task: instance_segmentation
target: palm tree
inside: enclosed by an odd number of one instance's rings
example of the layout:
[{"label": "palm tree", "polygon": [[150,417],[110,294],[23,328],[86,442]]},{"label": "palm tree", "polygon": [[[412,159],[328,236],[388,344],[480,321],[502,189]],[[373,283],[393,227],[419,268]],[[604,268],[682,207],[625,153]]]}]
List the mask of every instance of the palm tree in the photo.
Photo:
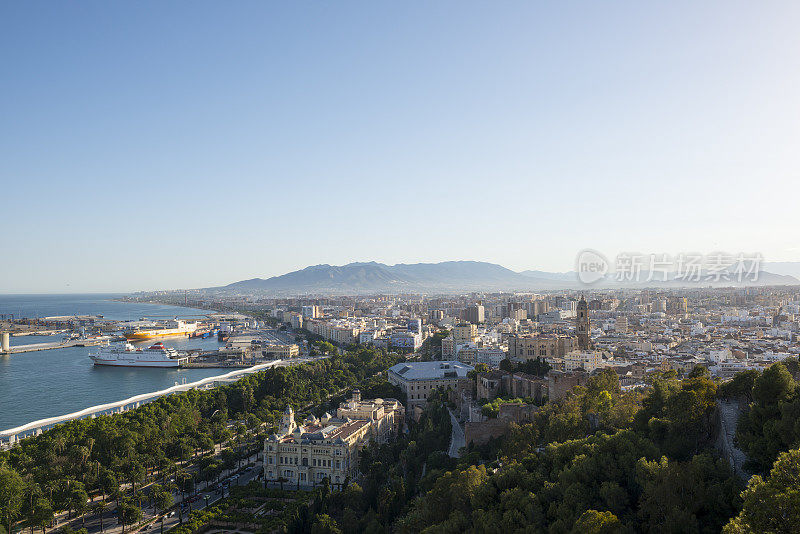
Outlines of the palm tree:
[{"label": "palm tree", "polygon": [[[89,462],[89,467],[93,481],[92,487],[99,487],[99,480],[101,465],[99,461],[95,460]],[[94,502],[95,493],[93,490],[90,494],[91,501]]]},{"label": "palm tree", "polygon": [[160,472],[162,476],[162,482],[166,484],[166,478],[171,470],[175,469],[175,465],[172,461],[165,457],[165,458],[161,459],[159,464]]},{"label": "palm tree", "polygon": [[66,441],[62,435],[59,435],[54,438],[53,444],[55,451],[59,454],[63,453],[63,451],[66,445]]},{"label": "palm tree", "polygon": [[34,500],[42,495],[41,487],[38,483],[32,482],[26,487],[25,491],[26,495],[26,499],[29,504],[29,510],[34,510]]},{"label": "palm tree", "polygon": [[100,529],[102,533],[104,529],[103,520],[103,513],[105,512],[106,506],[105,502],[101,501],[92,505],[91,509],[92,513],[97,515],[100,521]]}]

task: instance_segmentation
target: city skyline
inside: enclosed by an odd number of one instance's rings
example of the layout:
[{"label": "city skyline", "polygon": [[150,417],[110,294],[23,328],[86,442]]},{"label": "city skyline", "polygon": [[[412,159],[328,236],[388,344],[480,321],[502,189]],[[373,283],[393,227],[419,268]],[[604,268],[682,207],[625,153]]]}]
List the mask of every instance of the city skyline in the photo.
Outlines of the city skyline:
[{"label": "city skyline", "polygon": [[792,1],[552,2],[461,0],[394,2],[135,1],[21,2],[0,3],[0,211],[3,217],[0,275],[0,534],[185,534],[495,532],[603,533],[796,533],[800,524],[800,257],[794,201],[800,192],[800,4]]},{"label": "city skyline", "polygon": [[759,252],[768,261],[800,261],[800,248],[793,244],[794,215],[783,199],[797,194],[799,121],[797,5],[786,2],[760,6],[747,2],[632,6],[620,3],[557,5],[454,3],[411,6],[359,3],[342,6],[197,3],[192,8],[144,2],[135,4],[4,4],[0,54],[6,69],[0,138],[6,227],[0,293],[150,290],[221,285],[248,278],[278,275],[311,265],[374,261],[390,264],[455,260],[489,261],[516,270],[571,271],[578,251],[590,247],[606,253]]}]

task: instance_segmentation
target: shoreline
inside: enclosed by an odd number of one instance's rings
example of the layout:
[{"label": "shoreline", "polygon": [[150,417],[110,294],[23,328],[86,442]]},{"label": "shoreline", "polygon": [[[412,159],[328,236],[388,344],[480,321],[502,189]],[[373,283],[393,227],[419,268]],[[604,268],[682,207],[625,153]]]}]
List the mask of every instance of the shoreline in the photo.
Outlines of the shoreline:
[{"label": "shoreline", "polygon": [[[63,415],[38,419],[30,422],[7,429],[0,430],[0,443],[4,447],[14,443],[18,440],[29,436],[19,437],[19,434],[33,431],[35,436],[37,431],[41,432],[59,424],[86,417],[95,417],[99,415],[110,415],[127,411],[125,406],[132,405],[129,409],[134,409],[143,404],[171,394],[184,392],[204,386],[211,389],[224,384],[214,384],[214,382],[232,383],[247,375],[260,372],[279,365],[287,360],[274,360],[274,361],[228,372],[184,384],[179,384],[163,389],[136,395],[121,400],[95,405]],[[305,363],[306,360],[289,361],[295,365]]]},{"label": "shoreline", "polygon": [[[125,398],[162,389],[171,384],[172,380],[158,372],[158,377],[145,373],[138,374],[132,379],[134,383],[125,383],[121,378],[109,375],[97,377],[93,366],[83,365],[82,357],[88,359],[89,349],[64,354],[64,349],[70,350],[78,347],[58,346],[49,351],[31,353],[34,360],[56,366],[55,373],[39,373],[33,364],[25,363],[27,355],[15,355],[21,358],[3,358],[3,366],[0,370],[0,385],[6,392],[0,396],[0,403],[8,402],[2,427],[15,427],[58,415],[53,408],[65,412],[76,412],[101,403],[117,402]],[[69,295],[53,295],[57,305],[49,305],[47,310],[53,316],[83,315],[104,313],[103,303],[146,304],[185,308],[172,303],[158,302],[146,302],[124,298],[120,295],[97,294],[92,302],[79,308],[74,306]],[[179,371],[190,373],[191,381],[219,376],[234,370],[247,369],[242,367],[214,368],[197,366],[184,368]],[[19,330],[8,333],[24,345],[28,336],[57,335],[71,329],[46,328],[46,330]],[[44,391],[56,387],[50,402],[34,399],[29,402],[24,400],[31,394],[28,383],[35,384]],[[123,317],[130,316],[126,319],[109,319],[113,321],[123,321],[134,320],[145,313],[134,311],[111,315]],[[62,373],[61,384],[45,375]],[[68,393],[76,389],[87,392],[81,397]],[[31,300],[23,303],[23,310],[30,301],[35,304],[40,295],[34,295]],[[198,314],[211,311],[193,307]],[[189,310],[169,310],[176,312],[190,313]],[[36,325],[24,325],[35,329]],[[45,352],[53,354],[44,357]],[[58,388],[66,390],[63,394]]]}]

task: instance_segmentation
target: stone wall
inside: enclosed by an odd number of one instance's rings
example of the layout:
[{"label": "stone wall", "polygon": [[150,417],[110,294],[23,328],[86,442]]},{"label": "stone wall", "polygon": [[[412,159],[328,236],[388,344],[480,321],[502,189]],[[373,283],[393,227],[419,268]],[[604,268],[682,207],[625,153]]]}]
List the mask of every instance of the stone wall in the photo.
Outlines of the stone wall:
[{"label": "stone wall", "polygon": [[493,419],[482,422],[467,422],[465,425],[465,440],[466,444],[473,443],[476,445],[481,445],[487,443],[491,437],[499,437],[505,434],[510,424],[509,420]]}]

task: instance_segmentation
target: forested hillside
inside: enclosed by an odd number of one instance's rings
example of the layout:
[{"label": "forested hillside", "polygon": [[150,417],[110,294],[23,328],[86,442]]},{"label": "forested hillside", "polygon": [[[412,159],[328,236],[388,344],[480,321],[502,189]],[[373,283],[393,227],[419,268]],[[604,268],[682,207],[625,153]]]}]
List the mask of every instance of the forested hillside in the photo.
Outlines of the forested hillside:
[{"label": "forested hillside", "polygon": [[[606,371],[591,379],[586,388],[578,388],[562,402],[551,403],[541,410],[533,423],[515,428],[502,444],[499,455],[460,465],[437,480],[431,489],[413,501],[407,513],[394,525],[397,532],[550,532],[554,533],[633,532],[798,532],[800,525],[800,451],[787,449],[800,445],[799,388],[783,364],[775,364],[762,375],[750,372],[719,391],[704,368],[697,367],[686,379],[678,380],[672,372],[659,376],[645,394],[621,392],[614,373]],[[772,470],[764,479],[755,475],[744,493],[744,481],[737,478],[725,460],[719,458],[712,446],[716,432],[715,401],[719,395],[735,395],[753,399],[748,412],[741,418],[739,441],[762,473]]]}]

